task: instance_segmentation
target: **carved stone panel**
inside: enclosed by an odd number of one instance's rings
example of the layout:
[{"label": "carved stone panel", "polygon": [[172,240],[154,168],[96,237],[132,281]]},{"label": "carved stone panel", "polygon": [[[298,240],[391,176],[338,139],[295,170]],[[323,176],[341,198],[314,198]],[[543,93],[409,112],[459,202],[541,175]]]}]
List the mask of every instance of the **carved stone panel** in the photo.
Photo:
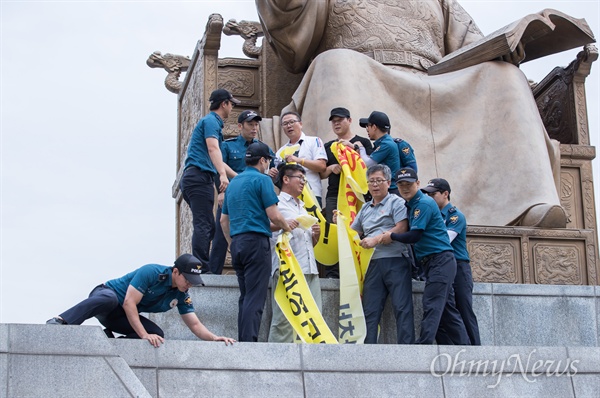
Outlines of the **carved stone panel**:
[{"label": "carved stone panel", "polygon": [[547,241],[545,242],[532,243],[533,258],[535,273],[535,283],[542,284],[562,284],[575,285],[586,284],[585,277],[585,273],[581,266],[585,261],[585,249],[582,242],[562,242],[558,241],[556,244]]},{"label": "carved stone panel", "polygon": [[219,88],[224,88],[231,92],[235,98],[239,99],[242,103],[235,107],[229,117],[225,122],[223,132],[225,139],[233,137],[239,133],[237,125],[237,119],[240,113],[246,110],[254,110],[260,114],[260,86],[259,65],[258,61],[251,60],[227,59],[219,59],[218,80]]},{"label": "carved stone panel", "polygon": [[204,108],[203,105],[205,89],[204,88],[204,77],[205,77],[203,65],[204,57],[198,53],[198,58],[192,69],[188,70],[187,84],[180,96],[179,119],[179,134],[178,157],[178,167],[182,167],[186,157],[187,149],[191,136],[192,132],[198,121],[202,116]]},{"label": "carved stone panel", "polygon": [[596,235],[594,230],[586,229],[550,229],[515,227],[494,227],[468,226],[467,231],[467,247],[470,254],[474,280],[479,282],[588,285],[597,285],[600,269],[597,259]]},{"label": "carved stone panel", "polygon": [[481,237],[473,238],[468,241],[468,249],[471,259],[471,264],[474,281],[479,282],[502,283],[518,283],[522,282],[518,268],[520,261],[519,239],[513,239],[501,241],[497,239],[486,239]]},{"label": "carved stone panel", "polygon": [[239,97],[250,99],[256,96],[257,88],[257,71],[239,69],[229,68],[220,68],[218,74],[219,84],[220,88],[226,89],[235,95],[237,99]]},{"label": "carved stone panel", "polygon": [[544,81],[540,83],[534,92],[539,112],[550,138],[555,139],[564,144],[578,144],[578,138],[572,90],[572,73],[568,73],[562,68],[555,68]]},{"label": "carved stone panel", "polygon": [[580,228],[592,229],[596,230],[596,236],[598,236],[597,230],[596,215],[594,192],[594,186],[592,165],[591,162],[584,162],[579,170],[581,177],[582,188],[581,189],[582,198],[583,226]]},{"label": "carved stone panel", "polygon": [[581,195],[582,191],[579,168],[573,167],[562,167],[561,170],[560,187],[561,185],[560,196],[561,204],[566,212],[567,218],[567,228],[571,228],[575,229],[584,228],[582,199]]},{"label": "carved stone panel", "polygon": [[191,245],[193,228],[191,211],[189,207],[185,201],[181,200],[178,207],[178,239],[178,253],[192,253]]}]

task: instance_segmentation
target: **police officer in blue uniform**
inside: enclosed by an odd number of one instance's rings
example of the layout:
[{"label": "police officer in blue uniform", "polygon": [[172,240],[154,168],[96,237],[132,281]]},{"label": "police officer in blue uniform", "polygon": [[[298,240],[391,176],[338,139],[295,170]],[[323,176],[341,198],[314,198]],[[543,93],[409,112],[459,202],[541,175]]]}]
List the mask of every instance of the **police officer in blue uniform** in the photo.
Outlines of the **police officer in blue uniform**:
[{"label": "police officer in blue uniform", "polygon": [[[368,118],[361,118],[359,121],[360,126],[366,128],[370,139],[375,141],[373,147],[375,148],[373,152],[369,157],[365,150],[361,149],[362,145],[357,143],[362,158],[368,166],[378,163],[387,165],[394,173],[401,168],[411,168],[417,171],[417,163],[415,154],[411,145],[405,140],[398,138],[392,138],[390,134],[391,126],[388,116],[384,112],[373,111]],[[395,181],[392,181],[390,192],[398,195],[398,190]]]},{"label": "police officer in blue uniform", "polygon": [[[473,309],[472,301],[473,281],[469,255],[467,248],[466,235],[467,226],[466,219],[463,213],[450,203],[450,197],[451,189],[449,183],[444,179],[440,178],[436,178],[429,181],[427,185],[421,190],[434,199],[440,210],[445,223],[451,244],[454,250],[454,254],[457,264],[457,272],[453,284],[455,296],[456,306],[462,317],[468,335],[472,345],[481,345],[480,336],[477,319]],[[444,330],[441,327],[436,337],[436,341],[440,344],[450,344],[449,340]]]},{"label": "police officer in blue uniform", "polygon": [[400,138],[394,138],[394,142],[397,144],[399,152],[400,160],[400,168],[411,168],[417,172],[418,172],[418,168],[414,151],[411,145],[406,141]]},{"label": "police officer in blue uniform", "polygon": [[213,212],[215,184],[218,192],[224,192],[229,182],[227,175],[231,170],[223,161],[221,150],[223,139],[222,129],[224,125],[224,119],[228,118],[234,106],[241,102],[236,99],[225,89],[217,89],[212,92],[210,98],[210,113],[200,119],[193,131],[188,145],[184,171],[180,184],[183,199],[189,206],[192,213],[193,222],[192,247],[192,254],[202,262],[202,272],[209,272],[209,254],[210,244],[214,236],[215,228],[215,221]]},{"label": "police officer in blue uniform", "polygon": [[88,298],[56,317],[50,319],[45,323],[56,325],[79,325],[91,317],[96,317],[106,328],[105,333],[110,337],[114,337],[113,332],[121,334],[126,338],[144,339],[157,348],[164,341],[164,333],[160,327],[145,317],[140,315],[140,312],[153,313],[161,313],[176,307],[188,328],[200,339],[212,341],[223,341],[227,344],[234,343],[234,339],[214,335],[200,322],[195,312],[188,289],[193,286],[205,285],[200,275],[202,263],[190,254],[184,254],[177,259],[172,267],[155,264],[147,264],[119,278],[111,280],[94,288]]},{"label": "police officer in blue uniform", "polygon": [[[373,111],[368,118],[363,118],[359,119],[359,125],[366,129],[369,139],[374,140],[373,146],[374,151],[368,156],[365,149],[358,141],[357,143],[360,155],[367,167],[377,164],[386,164],[394,175],[400,167],[400,157],[397,145],[389,134],[391,126],[388,116],[384,112]],[[393,179],[388,192],[398,195],[398,189]]]},{"label": "police officer in blue uniform", "polygon": [[461,316],[456,308],[452,283],[456,273],[456,263],[445,225],[437,205],[435,201],[420,191],[417,173],[411,168],[402,168],[395,174],[401,196],[407,201],[409,228],[408,232],[398,234],[387,231],[382,238],[382,243],[389,243],[393,240],[401,242],[414,244],[415,255],[423,268],[426,281],[423,297],[423,319],[421,325],[421,334],[417,342],[419,344],[433,344],[440,326],[444,328],[452,344],[469,345],[469,339]]},{"label": "police officer in blue uniform", "polygon": [[367,175],[369,190],[372,196],[372,200],[364,204],[351,224],[351,228],[359,233],[362,238],[360,245],[364,248],[375,248],[365,276],[362,300],[367,333],[364,344],[377,344],[380,319],[389,294],[396,321],[397,339],[398,344],[411,344],[415,343],[411,274],[411,266],[408,255],[409,247],[396,241],[388,244],[380,244],[380,239],[384,231],[404,232],[408,231],[407,211],[403,199],[395,195],[389,193],[388,189],[393,175],[386,165],[373,165],[367,171]]},{"label": "police officer in blue uniform", "polygon": [[[260,142],[257,138],[259,127],[259,121],[263,120],[259,114],[252,110],[244,110],[238,117],[238,127],[241,133],[236,137],[228,139],[223,142],[222,149],[223,160],[230,168],[233,173],[228,173],[228,177],[231,179],[246,169],[245,158],[246,150],[251,143]],[[209,263],[210,272],[214,274],[222,274],[228,246],[219,222],[221,215],[224,192],[220,192],[218,199],[218,205],[216,218],[215,233],[211,248]],[[269,174],[272,177],[276,176],[277,171],[272,162]],[[276,153],[269,149],[273,159]]]},{"label": "police officer in blue uniform", "polygon": [[291,228],[277,207],[279,200],[275,193],[272,180],[265,174],[269,169],[272,156],[268,146],[260,142],[249,144],[246,154],[246,169],[232,180],[225,194],[221,218],[221,224],[225,238],[230,242],[232,261],[238,280],[240,291],[238,319],[238,341],[258,342],[259,329],[267,294],[271,271],[270,221],[279,229],[290,232]]}]

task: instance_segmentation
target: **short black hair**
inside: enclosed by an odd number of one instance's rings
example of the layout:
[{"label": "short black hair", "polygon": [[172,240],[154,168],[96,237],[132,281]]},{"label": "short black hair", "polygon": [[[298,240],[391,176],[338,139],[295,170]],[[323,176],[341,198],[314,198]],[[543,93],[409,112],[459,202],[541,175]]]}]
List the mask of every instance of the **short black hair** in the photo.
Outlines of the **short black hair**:
[{"label": "short black hair", "polygon": [[210,105],[209,110],[213,111],[218,109],[223,102],[228,101],[226,98],[225,100],[217,102],[211,102]]},{"label": "short black hair", "polygon": [[296,116],[299,122],[303,121],[301,119],[301,118],[300,114],[294,111],[287,111],[281,115],[281,121],[285,116],[289,115],[293,115]]},{"label": "short black hair", "polygon": [[275,184],[280,190],[283,184],[282,180],[284,176],[290,176],[291,172],[298,171],[305,175],[306,173],[305,169],[301,166],[295,163],[282,163],[277,166],[278,172],[277,176],[275,180]]}]

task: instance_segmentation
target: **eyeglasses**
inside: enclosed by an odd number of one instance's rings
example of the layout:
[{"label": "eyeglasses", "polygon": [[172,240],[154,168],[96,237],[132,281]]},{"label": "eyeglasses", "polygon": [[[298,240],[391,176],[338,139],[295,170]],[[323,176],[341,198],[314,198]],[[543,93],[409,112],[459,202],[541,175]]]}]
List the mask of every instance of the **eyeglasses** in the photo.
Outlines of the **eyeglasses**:
[{"label": "eyeglasses", "polygon": [[286,177],[293,178],[298,178],[301,182],[306,183],[307,181],[305,176],[303,175],[289,175]]},{"label": "eyeglasses", "polygon": [[427,192],[427,195],[431,197],[435,196],[438,192],[439,194],[439,191],[436,191],[432,192]]},{"label": "eyeglasses", "polygon": [[282,122],[281,124],[283,127],[287,127],[299,122],[299,120],[294,120],[290,121]]},{"label": "eyeglasses", "polygon": [[233,109],[235,107],[235,103],[232,101],[228,101],[231,105]]},{"label": "eyeglasses", "polygon": [[387,180],[379,179],[375,180],[368,180],[368,184],[371,185],[379,185],[385,182],[387,182]]}]

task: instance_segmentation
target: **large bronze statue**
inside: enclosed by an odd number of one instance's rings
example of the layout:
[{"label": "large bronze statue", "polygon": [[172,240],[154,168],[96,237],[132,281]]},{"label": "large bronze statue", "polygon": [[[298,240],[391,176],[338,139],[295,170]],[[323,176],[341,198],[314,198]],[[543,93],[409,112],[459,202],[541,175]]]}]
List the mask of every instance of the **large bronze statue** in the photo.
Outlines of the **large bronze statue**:
[{"label": "large bronze statue", "polygon": [[[333,138],[326,111],[341,106],[350,109],[356,120],[378,110],[387,113],[391,120],[391,135],[405,137],[415,149],[423,182],[436,177],[447,178],[461,195],[452,199],[465,213],[472,225],[521,225],[565,228],[566,220],[557,191],[559,160],[558,145],[547,136],[526,78],[516,65],[502,61],[486,62],[461,70],[436,76],[428,76],[426,70],[447,54],[480,39],[483,35],[467,12],[455,0],[291,0],[256,0],[259,15],[267,39],[290,72],[307,71],[288,108],[301,112],[305,133],[319,135],[324,139]],[[505,59],[518,63],[522,54],[507,54]]]}]

